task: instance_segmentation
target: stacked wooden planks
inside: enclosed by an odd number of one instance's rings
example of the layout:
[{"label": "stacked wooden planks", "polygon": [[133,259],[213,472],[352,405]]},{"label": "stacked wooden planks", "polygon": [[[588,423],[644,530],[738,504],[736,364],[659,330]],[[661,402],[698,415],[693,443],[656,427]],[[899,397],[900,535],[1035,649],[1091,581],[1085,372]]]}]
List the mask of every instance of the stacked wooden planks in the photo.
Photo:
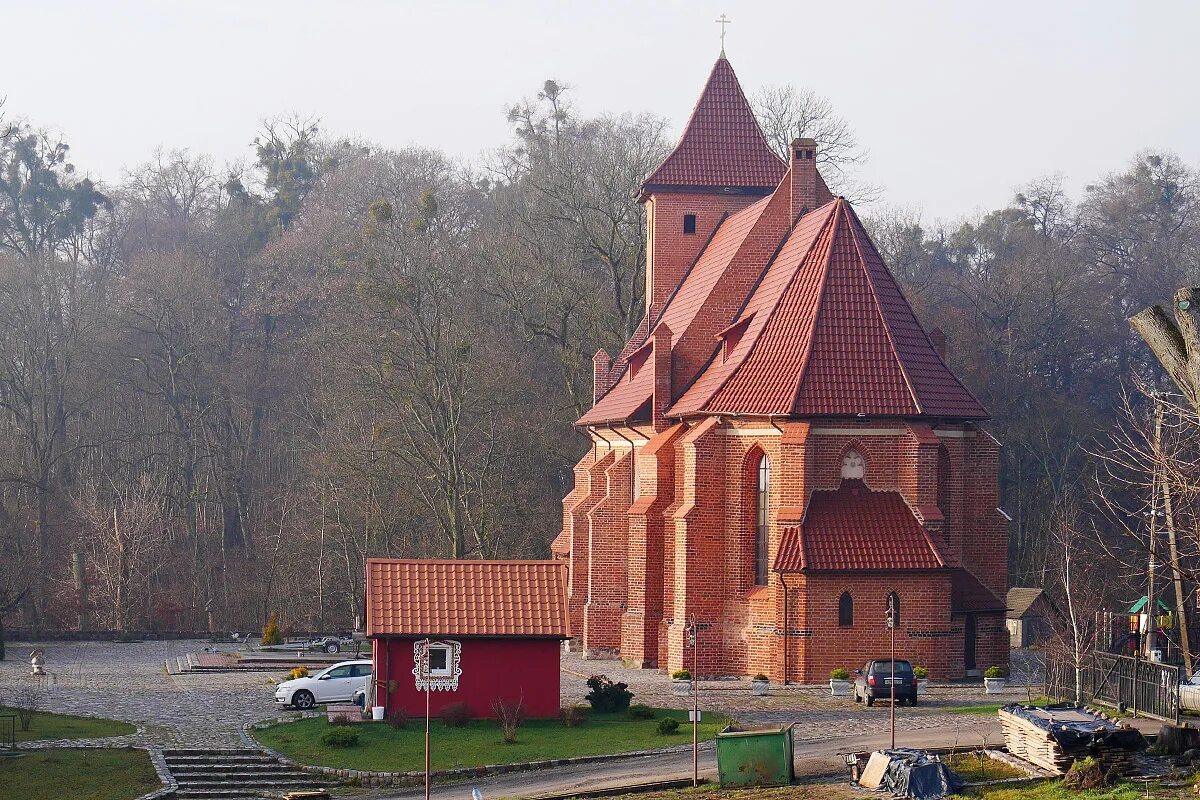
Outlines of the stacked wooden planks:
[{"label": "stacked wooden planks", "polygon": [[1146,746],[1141,734],[1127,725],[1119,725],[1084,708],[1066,706],[1042,708],[1015,705],[1002,708],[998,712],[1008,752],[1055,774],[1065,774],[1076,759],[1095,756],[1105,770],[1114,769],[1121,774],[1133,772],[1135,754]]}]

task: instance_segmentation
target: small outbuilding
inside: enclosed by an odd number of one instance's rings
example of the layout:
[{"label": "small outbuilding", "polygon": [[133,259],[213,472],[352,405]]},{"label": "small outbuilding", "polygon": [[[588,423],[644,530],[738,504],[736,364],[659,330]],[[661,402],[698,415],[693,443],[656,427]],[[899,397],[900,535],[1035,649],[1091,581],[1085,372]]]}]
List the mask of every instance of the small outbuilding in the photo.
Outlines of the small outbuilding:
[{"label": "small outbuilding", "polygon": [[551,561],[413,560],[369,559],[366,568],[367,637],[372,641],[375,680],[374,705],[384,706],[388,717],[400,711],[410,716],[424,715],[427,685],[432,715],[440,716],[450,704],[466,703],[474,717],[495,717],[493,706],[499,700],[511,705],[521,701],[526,717],[555,717],[560,711],[560,643],[570,637],[565,563]]},{"label": "small outbuilding", "polygon": [[1010,635],[1012,648],[1020,648],[1042,643],[1050,631],[1053,618],[1058,613],[1044,590],[1034,587],[1013,587],[1007,592],[1006,603],[1008,609],[1006,613],[1006,622]]}]

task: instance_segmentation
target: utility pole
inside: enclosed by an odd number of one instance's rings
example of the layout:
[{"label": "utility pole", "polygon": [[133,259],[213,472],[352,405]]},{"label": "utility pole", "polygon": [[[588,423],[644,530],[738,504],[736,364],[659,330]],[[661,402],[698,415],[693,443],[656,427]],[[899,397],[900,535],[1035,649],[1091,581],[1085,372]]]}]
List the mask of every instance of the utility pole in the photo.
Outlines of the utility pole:
[{"label": "utility pole", "polygon": [[430,729],[430,691],[431,675],[429,655],[430,651],[430,640],[427,636],[421,662],[421,670],[425,692],[425,773],[424,792],[425,800],[429,800],[431,789]]},{"label": "utility pole", "polygon": [[[1155,466],[1151,476],[1152,483],[1149,515],[1149,554],[1146,609],[1147,617],[1146,631],[1143,650],[1147,659],[1151,658],[1151,651],[1154,647],[1157,608],[1155,575],[1157,567],[1157,519],[1161,512],[1158,511],[1158,479],[1157,454],[1156,452]],[[1157,452],[1161,445],[1162,408],[1156,396],[1155,401],[1156,410],[1154,434],[1155,438],[1154,446]]]},{"label": "utility pole", "polygon": [[894,603],[895,595],[890,593],[888,600],[888,605],[886,615],[886,623],[889,631],[890,645],[890,677],[889,682],[891,703],[889,712],[890,720],[890,748],[894,750],[896,746],[895,737],[895,711],[896,707],[895,660],[895,634],[896,620]]},{"label": "utility pole", "polygon": [[[1162,438],[1162,423],[1164,415],[1164,392],[1154,392],[1155,410],[1154,447],[1154,474],[1152,478],[1152,508],[1156,507],[1157,495],[1160,490],[1168,539],[1169,561],[1176,602],[1176,621],[1179,631],[1179,639],[1186,675],[1190,677],[1193,673],[1193,661],[1190,646],[1187,600],[1183,586],[1170,485],[1166,472],[1166,458]],[[1152,617],[1157,608],[1149,608],[1148,611]]]},{"label": "utility pole", "polygon": [[693,614],[687,627],[687,641],[692,650],[691,691],[692,696],[693,758],[693,787],[697,787],[699,783],[698,776],[698,731],[699,715],[698,692],[698,622]]}]

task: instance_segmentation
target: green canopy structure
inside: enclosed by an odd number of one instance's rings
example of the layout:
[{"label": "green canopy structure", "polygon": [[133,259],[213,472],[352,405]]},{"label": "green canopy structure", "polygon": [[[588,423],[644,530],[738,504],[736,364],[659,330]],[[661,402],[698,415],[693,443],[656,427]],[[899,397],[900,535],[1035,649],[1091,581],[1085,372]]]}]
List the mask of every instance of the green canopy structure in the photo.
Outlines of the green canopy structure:
[{"label": "green canopy structure", "polygon": [[[1133,604],[1129,609],[1127,613],[1132,615],[1142,613],[1148,601],[1148,597],[1144,595]],[[1167,614],[1171,613],[1171,608],[1161,599],[1157,599],[1157,606],[1161,613]]]}]

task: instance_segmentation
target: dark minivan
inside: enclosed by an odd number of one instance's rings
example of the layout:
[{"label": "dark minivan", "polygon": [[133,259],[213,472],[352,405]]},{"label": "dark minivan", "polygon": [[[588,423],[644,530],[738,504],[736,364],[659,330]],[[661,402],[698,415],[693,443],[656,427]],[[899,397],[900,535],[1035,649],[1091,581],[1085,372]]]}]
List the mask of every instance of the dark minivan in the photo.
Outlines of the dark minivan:
[{"label": "dark minivan", "polygon": [[910,705],[917,706],[917,680],[910,662],[905,660],[895,660],[894,678],[892,668],[892,661],[887,659],[869,661],[863,668],[855,671],[854,694],[855,702],[865,701],[866,705],[871,706],[876,699],[890,700],[894,683],[896,701],[899,705],[907,701]]}]

